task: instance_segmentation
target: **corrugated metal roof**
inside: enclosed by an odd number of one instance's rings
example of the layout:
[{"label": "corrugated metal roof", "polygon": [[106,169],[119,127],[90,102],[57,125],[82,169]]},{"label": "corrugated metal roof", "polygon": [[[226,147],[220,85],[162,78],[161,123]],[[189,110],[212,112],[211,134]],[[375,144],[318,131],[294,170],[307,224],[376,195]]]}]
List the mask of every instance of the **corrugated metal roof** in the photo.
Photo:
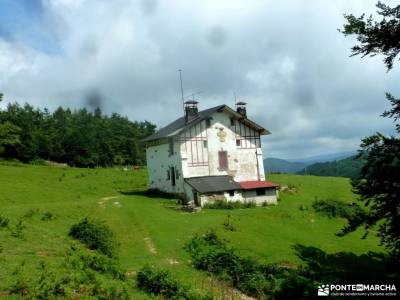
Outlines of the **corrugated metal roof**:
[{"label": "corrugated metal roof", "polygon": [[241,188],[240,184],[234,181],[231,176],[207,176],[203,177],[199,177],[187,178],[184,180],[197,191],[200,193],[206,193],[226,191],[235,190],[240,190]]},{"label": "corrugated metal roof", "polygon": [[270,134],[270,132],[261,126],[240,115],[240,114],[226,105],[220,105],[199,112],[198,117],[194,119],[187,123],[185,122],[185,118],[184,116],[174,121],[168,125],[162,128],[158,131],[152,135],[143,139],[144,142],[152,141],[170,137],[174,136],[179,133],[183,130],[192,126],[208,118],[215,112],[225,110],[234,115],[239,119],[245,124],[256,129],[260,130],[261,134]]},{"label": "corrugated metal roof", "polygon": [[250,189],[263,188],[267,188],[278,187],[279,185],[269,181],[242,181],[244,182],[239,182],[240,187],[243,189]]}]

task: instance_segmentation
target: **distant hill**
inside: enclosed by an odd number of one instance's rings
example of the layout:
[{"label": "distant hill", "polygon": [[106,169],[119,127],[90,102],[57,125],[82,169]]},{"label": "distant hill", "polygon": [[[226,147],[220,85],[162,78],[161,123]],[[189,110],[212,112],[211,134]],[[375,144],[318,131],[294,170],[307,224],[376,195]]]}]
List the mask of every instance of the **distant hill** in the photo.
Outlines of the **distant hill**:
[{"label": "distant hill", "polygon": [[327,154],[315,156],[304,158],[290,159],[286,159],[286,161],[291,162],[296,162],[305,163],[309,165],[316,163],[328,162],[331,161],[340,160],[352,156],[356,155],[356,151],[345,151],[347,152],[342,152]]},{"label": "distant hill", "polygon": [[290,162],[283,159],[275,158],[268,158],[264,160],[264,168],[266,173],[296,173],[304,169],[307,165],[306,163],[296,162]]},{"label": "distant hill", "polygon": [[[264,161],[264,168],[266,173],[290,173],[305,174],[305,168],[307,168],[307,173],[311,174],[309,170],[309,166],[313,166],[312,169],[314,172],[323,173],[325,172],[330,175],[325,175],[321,174],[321,176],[340,176],[347,177],[348,172],[352,173],[348,169],[344,167],[344,164],[349,164],[353,166],[354,163],[347,161],[340,163],[340,170],[346,169],[345,175],[331,175],[336,174],[333,170],[331,165],[327,166],[323,165],[328,162],[333,162],[348,158],[354,156],[356,153],[356,151],[348,151],[346,152],[341,152],[310,157],[305,158],[293,159],[267,158]],[[322,168],[327,168],[327,171],[322,171]],[[341,171],[337,174],[341,174],[344,172]]]},{"label": "distant hill", "polygon": [[356,156],[352,156],[347,158],[328,162],[318,163],[312,164],[307,166],[300,171],[296,172],[299,174],[308,174],[320,176],[326,176],[345,177],[354,178],[359,176],[361,168],[364,163],[363,159],[354,157]]}]

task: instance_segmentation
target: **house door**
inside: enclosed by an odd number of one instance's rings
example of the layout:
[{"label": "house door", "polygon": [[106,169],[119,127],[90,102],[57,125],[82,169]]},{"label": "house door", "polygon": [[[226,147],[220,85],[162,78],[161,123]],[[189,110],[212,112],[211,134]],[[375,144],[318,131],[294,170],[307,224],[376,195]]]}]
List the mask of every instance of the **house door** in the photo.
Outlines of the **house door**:
[{"label": "house door", "polygon": [[176,184],[175,172],[175,168],[173,167],[171,167],[171,182],[172,186],[175,186]]},{"label": "house door", "polygon": [[193,198],[195,199],[193,199],[196,206],[200,206],[198,195],[197,191],[195,190],[193,190]]},{"label": "house door", "polygon": [[222,170],[227,170],[228,168],[228,162],[227,151],[220,151],[218,152],[219,164],[219,169]]}]

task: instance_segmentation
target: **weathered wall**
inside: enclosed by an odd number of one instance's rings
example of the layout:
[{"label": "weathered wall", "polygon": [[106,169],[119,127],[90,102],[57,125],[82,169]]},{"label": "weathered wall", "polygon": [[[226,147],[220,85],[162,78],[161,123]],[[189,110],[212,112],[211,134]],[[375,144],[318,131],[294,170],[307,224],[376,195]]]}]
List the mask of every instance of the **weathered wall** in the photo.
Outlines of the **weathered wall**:
[{"label": "weathered wall", "polygon": [[245,197],[246,201],[252,201],[258,204],[262,204],[262,203],[266,202],[269,204],[277,204],[277,196],[278,198],[277,192],[275,188],[267,188],[266,190],[266,194],[261,196],[257,196],[257,194],[256,190],[247,190],[243,192],[243,196]]},{"label": "weathered wall", "polygon": [[[169,147],[170,149],[169,143],[166,143],[154,146],[148,147],[146,151],[147,164],[150,188],[154,189],[158,189],[165,192],[172,193],[184,193],[184,184],[181,160],[180,155],[179,147],[181,142],[174,140],[173,154],[170,155]],[[174,167],[178,174],[175,186],[172,186],[171,177],[168,181],[167,173],[170,169],[170,167]]]},{"label": "weathered wall", "polygon": [[207,203],[224,200],[229,201],[241,201],[245,200],[243,199],[241,191],[234,191],[234,195],[232,196],[227,192],[222,192],[206,195],[200,195],[201,202],[201,206],[203,206]]},{"label": "weathered wall", "polygon": [[200,195],[201,202],[201,206],[203,206],[207,203],[211,203],[215,201],[219,201],[223,200],[230,201],[255,202],[257,205],[261,205],[266,202],[268,204],[277,204],[278,192],[271,188],[272,189],[266,189],[266,194],[261,196],[257,196],[256,190],[245,190],[235,191],[233,196],[230,196],[229,193],[225,192],[216,193],[208,195]]},{"label": "weathered wall", "polygon": [[[231,125],[231,116],[225,112],[217,113],[212,114],[211,125],[207,127],[205,121],[180,135],[180,139],[182,143],[180,147],[181,151],[183,173],[185,178],[203,176],[228,175],[233,176],[236,181],[242,181],[265,180],[261,147],[258,133],[237,121]],[[228,155],[228,170],[221,170],[219,167],[218,151],[227,151]],[[237,146],[237,140],[240,140],[240,146]],[[204,140],[208,141],[205,147]]]}]

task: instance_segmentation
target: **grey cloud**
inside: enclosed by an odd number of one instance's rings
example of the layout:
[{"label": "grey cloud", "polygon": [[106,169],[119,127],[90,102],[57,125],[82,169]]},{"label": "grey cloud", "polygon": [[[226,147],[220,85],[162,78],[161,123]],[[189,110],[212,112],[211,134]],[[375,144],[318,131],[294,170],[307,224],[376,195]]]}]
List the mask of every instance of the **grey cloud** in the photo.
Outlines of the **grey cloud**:
[{"label": "grey cloud", "polygon": [[[377,130],[389,132],[391,125],[378,116],[385,109],[384,90],[400,94],[398,83],[400,72],[396,69],[387,74],[379,57],[370,59],[349,58],[350,48],[354,41],[341,35],[337,30],[343,23],[343,13],[368,13],[374,10],[374,3],[368,8],[363,1],[278,1],[245,1],[239,2],[223,1],[164,1],[146,0],[129,3],[121,0],[111,1],[84,1],[79,5],[43,5],[49,28],[55,32],[62,51],[56,55],[48,55],[14,44],[14,51],[7,51],[0,39],[0,54],[11,62],[17,59],[6,78],[0,77],[0,88],[7,98],[53,108],[59,105],[77,107],[84,106],[94,107],[89,96],[95,92],[104,111],[108,113],[117,112],[139,120],[147,119],[161,126],[182,115],[178,69],[183,69],[185,95],[203,91],[197,98],[202,109],[223,103],[233,105],[233,92],[248,103],[248,115],[272,131],[272,135],[263,138],[266,156],[299,157],[352,149],[358,145],[360,138]],[[0,67],[5,70],[9,65],[0,63]]]}]

